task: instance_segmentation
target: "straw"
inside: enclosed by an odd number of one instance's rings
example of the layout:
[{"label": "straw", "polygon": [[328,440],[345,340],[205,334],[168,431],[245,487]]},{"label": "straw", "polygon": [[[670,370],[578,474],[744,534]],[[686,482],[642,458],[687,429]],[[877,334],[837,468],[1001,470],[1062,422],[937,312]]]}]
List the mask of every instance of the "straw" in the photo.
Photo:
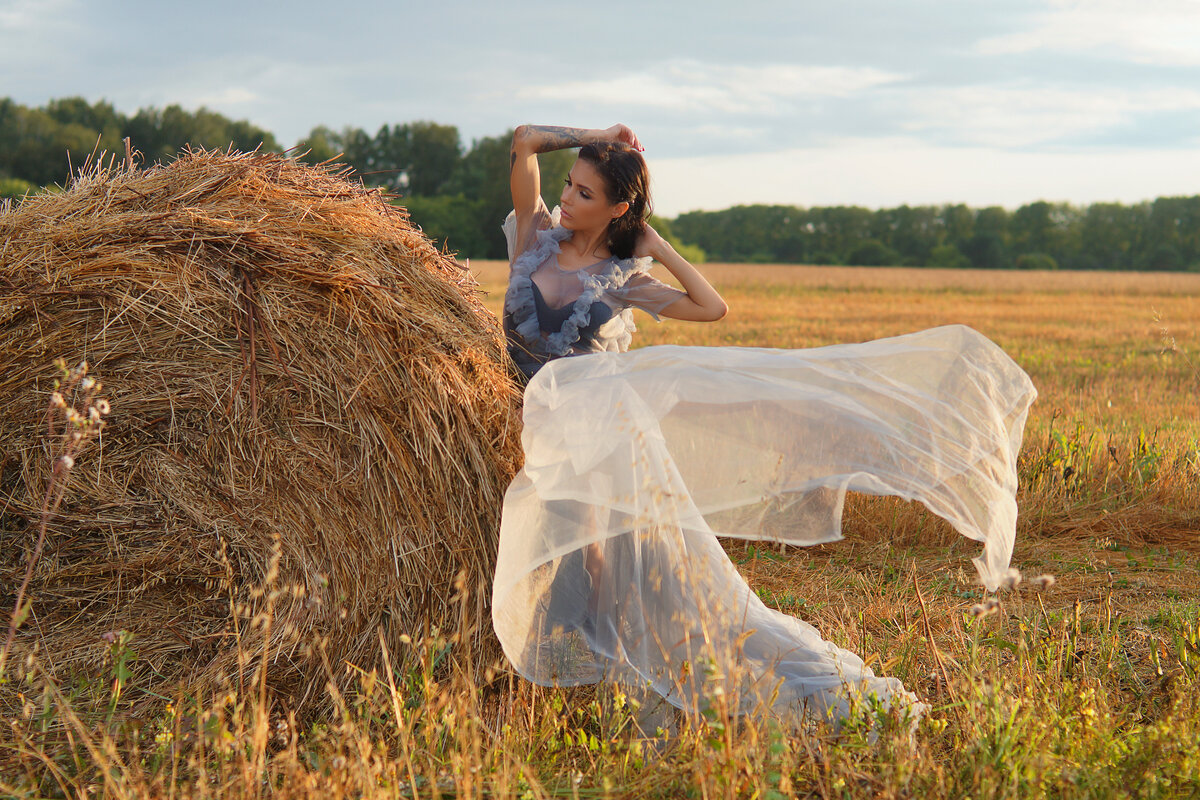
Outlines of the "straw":
[{"label": "straw", "polygon": [[270,685],[298,709],[325,695],[326,658],[338,678],[348,663],[367,670],[380,664],[380,631],[392,654],[402,653],[401,635],[417,639],[439,630],[457,643],[453,656],[480,663],[496,654],[486,607],[503,490],[519,465],[519,392],[508,376],[496,319],[483,308],[471,276],[411,225],[405,211],[329,166],[311,167],[280,155],[193,151],[151,170],[92,166],[61,193],[38,195],[0,213],[0,602],[9,611],[34,538],[49,473],[42,420],[57,358],[90,363],[114,409],[101,440],[75,468],[29,587],[34,609],[17,638],[23,653],[37,645],[42,663],[56,675],[101,672],[109,650],[102,634],[123,629],[133,634],[137,682],[153,692],[178,683],[243,687],[265,662]]}]

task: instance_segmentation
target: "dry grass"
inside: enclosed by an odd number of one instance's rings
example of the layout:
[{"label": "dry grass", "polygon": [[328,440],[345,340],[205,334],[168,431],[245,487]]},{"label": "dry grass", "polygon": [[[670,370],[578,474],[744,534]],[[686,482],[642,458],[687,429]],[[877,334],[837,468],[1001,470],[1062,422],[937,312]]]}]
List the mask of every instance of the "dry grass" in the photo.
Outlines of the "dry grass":
[{"label": "dry grass", "polygon": [[[34,663],[8,679],[19,688],[24,710],[0,730],[0,791],[16,796],[203,797],[663,797],[843,798],[1190,797],[1200,795],[1200,520],[1197,510],[1196,406],[1197,282],[1190,277],[952,273],[931,287],[916,284],[932,272],[706,266],[731,303],[731,317],[716,326],[644,322],[639,342],[800,347],[871,338],[947,322],[966,322],[996,339],[1030,371],[1043,396],[1034,409],[1020,466],[1022,516],[1014,562],[1027,574],[1053,573],[1058,583],[1044,592],[1025,584],[999,596],[999,611],[976,619],[968,611],[984,597],[968,560],[977,548],[917,506],[888,499],[853,497],[846,510],[846,541],[803,550],[732,541],[727,551],[766,601],[817,625],[826,637],[861,654],[880,671],[900,678],[934,708],[913,739],[885,719],[873,745],[867,723],[844,732],[784,730],[767,720],[734,720],[719,706],[667,736],[637,729],[635,699],[612,689],[562,691],[534,688],[501,669],[490,691],[479,692],[485,677],[442,661],[451,644],[436,636],[388,649],[395,668],[355,672],[354,694],[329,693],[336,714],[306,730],[252,696],[234,694],[215,700],[183,696],[154,719],[82,718],[72,712],[75,697],[91,691],[112,699],[105,686],[57,687]],[[496,311],[503,286],[503,269],[473,263],[491,294],[484,303]],[[108,664],[114,678],[129,656],[117,643]]]}]

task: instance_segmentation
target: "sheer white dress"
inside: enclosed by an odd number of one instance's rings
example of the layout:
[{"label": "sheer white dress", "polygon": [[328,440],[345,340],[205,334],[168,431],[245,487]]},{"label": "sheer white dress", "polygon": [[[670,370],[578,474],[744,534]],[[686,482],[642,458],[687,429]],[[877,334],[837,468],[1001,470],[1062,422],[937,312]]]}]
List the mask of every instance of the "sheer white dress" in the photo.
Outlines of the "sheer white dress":
[{"label": "sheer white dress", "polygon": [[[966,326],[948,326],[888,339],[805,350],[656,346],[629,352],[628,307],[639,303],[658,311],[681,294],[645,275],[646,265],[622,261],[571,277],[555,265],[558,242],[570,235],[544,212],[530,242],[512,243],[512,275],[504,309],[510,348],[540,360],[525,391],[523,442],[526,463],[505,495],[493,597],[493,624],[507,656],[522,676],[542,685],[573,685],[608,680],[651,689],[685,712],[702,713],[718,695],[740,712],[841,719],[857,699],[872,694],[884,705],[923,708],[897,679],[878,677],[855,655],[824,640],[813,626],[765,606],[736,570],[716,538],[726,536],[809,545],[839,539],[842,507],[847,490],[919,500],[964,535],[984,544],[975,563],[984,584],[995,589],[1008,568],[1016,522],[1016,461],[1027,413],[1036,393],[1027,375],[996,345]],[[576,311],[575,327],[591,332],[592,342],[569,329],[543,330],[529,283]],[[607,323],[591,327],[587,315],[598,300],[615,311]]]}]

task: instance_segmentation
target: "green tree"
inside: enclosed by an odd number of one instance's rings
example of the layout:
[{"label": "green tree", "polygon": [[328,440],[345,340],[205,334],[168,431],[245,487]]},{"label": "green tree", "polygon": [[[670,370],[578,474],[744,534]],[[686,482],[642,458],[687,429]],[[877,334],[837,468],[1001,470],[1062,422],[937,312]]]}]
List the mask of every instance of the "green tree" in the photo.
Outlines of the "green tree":
[{"label": "green tree", "polygon": [[933,248],[926,266],[942,268],[966,268],[971,266],[971,262],[955,244],[947,243]]},{"label": "green tree", "polygon": [[172,160],[185,146],[212,149],[232,148],[236,150],[249,151],[261,148],[272,151],[281,150],[272,134],[256,127],[247,121],[235,121],[202,107],[193,113],[176,104],[160,109],[150,107],[139,110],[124,126],[123,135],[129,137],[134,147],[140,151],[148,162]]},{"label": "green tree", "polygon": [[310,131],[308,135],[299,141],[294,148],[295,153],[306,162],[313,164],[329,161],[339,157],[343,152],[341,136],[326,126],[317,126]]},{"label": "green tree", "polygon": [[724,261],[734,260],[728,237],[723,229],[728,215],[724,212],[694,211],[678,215],[671,223],[672,231],[682,240],[700,247],[712,258]]},{"label": "green tree", "polygon": [[1078,236],[1080,214],[1068,204],[1038,201],[1019,208],[1010,218],[1009,227],[1013,252],[1045,254],[1056,261],[1068,255],[1079,246],[1073,240]]},{"label": "green tree", "polygon": [[79,168],[97,148],[99,134],[79,123],[61,123],[44,110],[26,108],[14,103],[0,110],[0,173],[39,185],[65,183],[70,176],[72,168]]},{"label": "green tree", "polygon": [[488,241],[483,228],[479,223],[482,212],[480,200],[460,195],[410,196],[397,199],[397,203],[407,208],[413,222],[428,236],[444,248],[465,258],[482,258],[491,257]]},{"label": "green tree", "polygon": [[361,174],[365,183],[385,187],[390,190],[406,194],[432,196],[440,193],[451,178],[462,154],[458,130],[455,126],[445,125],[424,121],[382,126],[373,138],[366,140],[356,132],[349,132],[347,154]]},{"label": "green tree", "polygon": [[974,234],[975,214],[969,207],[964,204],[942,206],[938,215],[938,220],[943,230],[943,242],[960,246],[968,240]]},{"label": "green tree", "polygon": [[881,209],[875,213],[872,222],[872,235],[895,253],[895,260],[889,263],[916,266],[927,264],[932,252],[943,240],[944,234],[936,208],[927,206],[912,207],[904,205],[893,209]]},{"label": "green tree", "polygon": [[36,190],[37,187],[27,181],[17,178],[0,177],[0,199],[21,199],[27,194]]},{"label": "green tree", "polygon": [[681,215],[672,222],[672,228],[681,240],[701,248],[708,257],[727,261],[756,261],[760,262],[791,261],[798,262],[802,260],[806,251],[804,226],[805,212],[792,206],[772,205],[749,205],[736,207],[716,212],[697,211]]},{"label": "green tree", "polygon": [[999,237],[1008,245],[1010,213],[1001,206],[989,206],[977,211],[975,215],[974,228],[974,233],[990,233]]},{"label": "green tree", "polygon": [[1112,270],[1130,269],[1134,267],[1133,252],[1144,235],[1144,229],[1149,210],[1147,205],[1128,207],[1118,203],[1094,203],[1088,207],[1084,215],[1081,234],[1083,243],[1081,250],[1085,266],[1095,269]]},{"label": "green tree", "polygon": [[652,214],[648,220],[649,224],[684,258],[693,264],[705,263],[707,257],[705,251],[697,246],[685,243],[674,234],[670,220]]},{"label": "green tree", "polygon": [[836,206],[838,207],[814,208],[809,210],[809,219],[813,223],[814,239],[812,250],[829,253],[835,256],[837,263],[844,263],[853,251],[862,244],[871,239],[871,225],[873,214],[867,209],[855,206]]},{"label": "green tree", "polygon": [[844,264],[856,266],[889,266],[899,264],[901,254],[876,239],[868,239],[853,249],[846,258]]},{"label": "green tree", "polygon": [[962,251],[973,267],[983,269],[1002,269],[1008,267],[1011,262],[1007,247],[1000,234],[985,230],[977,232],[964,244]]},{"label": "green tree", "polygon": [[1145,222],[1143,244],[1136,257],[1135,267],[1162,270],[1186,269],[1200,260],[1200,196],[1192,197],[1160,197],[1150,204]]},{"label": "green tree", "polygon": [[83,97],[71,97],[48,101],[45,111],[48,115],[61,124],[66,125],[74,124],[79,125],[100,135],[106,149],[113,150],[120,144],[121,132],[125,119],[111,104],[102,100],[90,105]]},{"label": "green tree", "polygon": [[1048,254],[1039,252],[1033,252],[1031,253],[1024,253],[1018,256],[1014,263],[1015,268],[1021,270],[1056,270],[1058,267],[1056,260]]},{"label": "green tree", "polygon": [[984,269],[1003,269],[1011,266],[1011,258],[1009,248],[1009,212],[1000,206],[990,206],[976,211],[972,236],[959,247],[971,262],[973,267]]},{"label": "green tree", "polygon": [[462,155],[462,149],[457,127],[425,121],[410,123],[407,132],[410,154],[407,170],[407,192],[418,195],[431,195],[439,193],[452,177]]}]

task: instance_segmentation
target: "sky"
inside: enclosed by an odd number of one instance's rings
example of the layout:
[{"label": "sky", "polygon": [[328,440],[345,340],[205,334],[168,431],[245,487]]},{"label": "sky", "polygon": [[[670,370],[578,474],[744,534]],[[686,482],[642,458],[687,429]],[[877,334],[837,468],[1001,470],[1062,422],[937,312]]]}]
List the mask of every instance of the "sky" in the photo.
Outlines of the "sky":
[{"label": "sky", "polygon": [[360,127],[372,133],[381,125],[426,119],[459,127],[465,146],[524,122],[594,127],[624,122],[638,132],[651,167],[657,210],[664,215],[750,203],[887,206],[960,202],[1013,207],[1037,200],[1134,202],[1159,196],[1200,193],[1200,0],[838,0],[528,2],[521,0],[260,3],[252,0],[185,3],[139,0],[0,0],[0,95],[34,107],[68,95],[108,101],[126,114],[148,105],[203,106],[260,125],[289,147],[317,125]]}]

